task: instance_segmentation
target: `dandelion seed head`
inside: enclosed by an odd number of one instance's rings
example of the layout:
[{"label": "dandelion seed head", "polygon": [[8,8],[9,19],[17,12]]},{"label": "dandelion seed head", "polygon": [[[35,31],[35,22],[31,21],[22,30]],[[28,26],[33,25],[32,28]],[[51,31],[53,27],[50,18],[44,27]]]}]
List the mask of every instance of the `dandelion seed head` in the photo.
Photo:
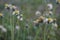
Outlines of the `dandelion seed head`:
[{"label": "dandelion seed head", "polygon": [[46,23],[48,20],[48,18],[45,18],[43,22]]},{"label": "dandelion seed head", "polygon": [[53,5],[50,3],[48,4],[47,5],[49,10],[52,10],[53,9]]},{"label": "dandelion seed head", "polygon": [[18,19],[20,19],[20,16],[17,16]]},{"label": "dandelion seed head", "polygon": [[23,21],[23,18],[20,18],[20,21]]},{"label": "dandelion seed head", "polygon": [[36,11],[35,15],[36,14],[37,15],[41,15],[41,12],[40,11]]},{"label": "dandelion seed head", "polygon": [[6,28],[2,28],[3,33],[4,32],[7,32],[7,29]]},{"label": "dandelion seed head", "polygon": [[16,28],[18,31],[20,27],[18,26],[16,26]]},{"label": "dandelion seed head", "polygon": [[49,14],[52,15],[53,14],[52,11],[49,11]]}]

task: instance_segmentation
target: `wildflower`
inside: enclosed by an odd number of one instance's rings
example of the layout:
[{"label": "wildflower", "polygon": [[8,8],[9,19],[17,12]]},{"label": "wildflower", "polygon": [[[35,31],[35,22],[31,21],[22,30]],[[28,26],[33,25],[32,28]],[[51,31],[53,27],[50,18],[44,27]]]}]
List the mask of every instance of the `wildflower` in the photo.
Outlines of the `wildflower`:
[{"label": "wildflower", "polygon": [[47,23],[48,19],[49,18],[45,18],[43,22],[43,23]]},{"label": "wildflower", "polygon": [[48,18],[47,24],[48,23],[52,23],[53,21],[53,19],[52,18]]},{"label": "wildflower", "polygon": [[19,26],[17,25],[16,24],[16,29],[19,30]]},{"label": "wildflower", "polygon": [[23,16],[21,15],[16,17],[21,21],[23,21]]},{"label": "wildflower", "polygon": [[41,12],[40,11],[36,11],[35,15],[36,14],[37,15],[41,15]]},{"label": "wildflower", "polygon": [[1,28],[3,32],[7,32],[7,29],[2,26],[4,25],[0,25],[0,30]]},{"label": "wildflower", "polygon": [[56,28],[58,27],[57,23],[53,23],[52,25]]},{"label": "wildflower", "polygon": [[20,18],[20,21],[24,20],[22,19],[24,18]]},{"label": "wildflower", "polygon": [[52,15],[53,14],[52,11],[49,11],[49,15]]},{"label": "wildflower", "polygon": [[0,12],[0,16],[3,16],[2,12],[1,14]]},{"label": "wildflower", "polygon": [[17,16],[18,19],[20,19],[20,16]]},{"label": "wildflower", "polygon": [[52,23],[52,29],[57,30],[58,26],[57,23]]},{"label": "wildflower", "polygon": [[13,15],[18,15],[19,14],[19,10],[15,10],[14,12],[13,10]]},{"label": "wildflower", "polygon": [[37,24],[38,23],[42,23],[44,19],[43,15],[42,17],[41,15],[36,21],[33,22]]},{"label": "wildflower", "polygon": [[14,11],[18,8],[16,6],[12,6],[12,11]]},{"label": "wildflower", "polygon": [[5,4],[5,8],[8,10],[12,9],[12,5],[10,4]]},{"label": "wildflower", "polygon": [[36,19],[38,20],[32,22],[36,23],[35,24],[39,23],[40,20]]},{"label": "wildflower", "polygon": [[2,28],[3,33],[4,32],[7,32],[7,29],[6,28]]},{"label": "wildflower", "polygon": [[47,5],[48,9],[51,10],[53,9],[53,5],[50,3],[48,4]]}]

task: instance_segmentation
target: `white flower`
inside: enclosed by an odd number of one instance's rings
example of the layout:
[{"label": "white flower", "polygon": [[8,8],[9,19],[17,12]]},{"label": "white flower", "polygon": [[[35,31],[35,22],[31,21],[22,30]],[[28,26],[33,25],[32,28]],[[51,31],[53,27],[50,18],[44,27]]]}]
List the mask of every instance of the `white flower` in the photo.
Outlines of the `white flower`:
[{"label": "white flower", "polygon": [[20,14],[20,16],[23,16],[23,14]]},{"label": "white flower", "polygon": [[6,28],[2,28],[3,33],[4,32],[7,32],[7,29]]},{"label": "white flower", "polygon": [[48,22],[51,23],[53,22],[53,19],[52,18],[48,18]]},{"label": "white flower", "polygon": [[48,18],[45,18],[43,21],[45,24],[48,20]]},{"label": "white flower", "polygon": [[46,18],[42,21],[45,23],[52,23],[53,21],[53,19],[51,18]]},{"label": "white flower", "polygon": [[49,15],[52,15],[53,14],[52,11],[49,11]]},{"label": "white flower", "polygon": [[19,26],[17,25],[16,24],[16,29],[19,30]]},{"label": "white flower", "polygon": [[57,23],[53,23],[52,25],[56,28],[58,27]]},{"label": "white flower", "polygon": [[20,21],[23,21],[23,18],[20,18]]},{"label": "white flower", "polygon": [[17,8],[16,6],[12,6],[12,10],[14,11],[18,9]]},{"label": "white flower", "polygon": [[14,15],[18,15],[19,14],[19,10],[15,10],[15,12],[14,10],[12,14]]},{"label": "white flower", "polygon": [[14,9],[18,8],[16,6],[12,6],[13,10]]},{"label": "white flower", "polygon": [[41,12],[40,11],[36,11],[35,15],[41,15]]},{"label": "white flower", "polygon": [[57,30],[58,25],[56,24],[58,23],[52,23],[52,29]]},{"label": "white flower", "polygon": [[18,19],[20,19],[20,16],[17,16]]},{"label": "white flower", "polygon": [[9,9],[12,9],[12,5],[10,4],[5,4],[5,6],[6,10],[9,6]]},{"label": "white flower", "polygon": [[47,5],[49,10],[53,9],[53,5],[50,3],[48,4]]},{"label": "white flower", "polygon": [[5,26],[1,25],[0,26],[0,30],[1,28],[3,32],[7,32],[7,29],[3,27]]},{"label": "white flower", "polygon": [[23,21],[23,17],[21,16],[17,16],[17,20],[18,19],[21,21]]}]

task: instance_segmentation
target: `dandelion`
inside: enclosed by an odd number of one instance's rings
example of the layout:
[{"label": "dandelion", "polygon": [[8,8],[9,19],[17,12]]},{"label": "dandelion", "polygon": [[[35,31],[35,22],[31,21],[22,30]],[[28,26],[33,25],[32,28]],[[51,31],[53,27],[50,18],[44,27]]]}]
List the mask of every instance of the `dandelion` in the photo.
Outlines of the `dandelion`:
[{"label": "dandelion", "polygon": [[41,12],[40,11],[36,11],[35,15],[36,14],[37,15],[41,15]]},{"label": "dandelion", "polygon": [[52,15],[53,14],[52,11],[49,11],[49,15]]},{"label": "dandelion", "polygon": [[45,17],[41,16],[36,20],[32,22],[34,22],[34,24],[37,24],[42,23]]},{"label": "dandelion", "polygon": [[3,32],[7,32],[7,29],[3,27],[5,26],[1,25],[0,26],[0,30],[1,28]]},{"label": "dandelion", "polygon": [[19,14],[19,10],[15,10],[14,12],[13,10],[13,15],[18,15]]},{"label": "dandelion", "polygon": [[18,31],[20,27],[17,25],[16,24],[16,28]]},{"label": "dandelion", "polygon": [[17,19],[20,19],[20,16],[17,16]]},{"label": "dandelion", "polygon": [[58,27],[57,23],[52,23],[52,29],[56,30]]},{"label": "dandelion", "polygon": [[2,28],[3,33],[4,32],[7,32],[7,29],[6,28]]},{"label": "dandelion", "polygon": [[12,9],[12,5],[10,4],[5,4],[5,9],[9,10]]},{"label": "dandelion", "polygon": [[58,28],[56,27],[58,27],[57,23],[56,23],[51,24],[55,26],[54,27]]},{"label": "dandelion", "polygon": [[12,6],[12,11],[14,11],[18,8],[16,6]]},{"label": "dandelion", "polygon": [[22,14],[21,16],[17,16],[17,17],[20,21],[24,21],[23,20]]},{"label": "dandelion", "polygon": [[53,9],[53,5],[50,3],[48,4],[47,5],[48,9],[51,10]]},{"label": "dandelion", "polygon": [[48,20],[48,18],[45,18],[43,21],[43,23],[46,23]]},{"label": "dandelion", "polygon": [[1,14],[0,12],[0,16],[3,16],[2,12]]},{"label": "dandelion", "polygon": [[48,23],[52,23],[53,21],[53,19],[52,18],[48,18],[47,24]]},{"label": "dandelion", "polygon": [[24,20],[22,19],[24,18],[20,18],[20,21]]}]

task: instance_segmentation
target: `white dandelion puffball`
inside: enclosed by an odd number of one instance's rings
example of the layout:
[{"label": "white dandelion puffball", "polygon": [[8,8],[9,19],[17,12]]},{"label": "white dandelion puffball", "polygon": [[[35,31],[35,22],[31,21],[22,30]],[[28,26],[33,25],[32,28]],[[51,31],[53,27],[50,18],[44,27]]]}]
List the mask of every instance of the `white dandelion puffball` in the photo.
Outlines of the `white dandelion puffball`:
[{"label": "white dandelion puffball", "polygon": [[7,32],[7,29],[3,27],[5,26],[1,25],[0,26],[0,30],[1,28],[3,32]]},{"label": "white dandelion puffball", "polygon": [[57,23],[52,23],[52,29],[56,30],[58,26]]},{"label": "white dandelion puffball", "polygon": [[16,13],[14,12],[11,14],[14,15]]},{"label": "white dandelion puffball", "polygon": [[23,18],[20,18],[20,21],[23,21]]},{"label": "white dandelion puffball", "polygon": [[6,28],[2,28],[3,33],[4,32],[7,32],[7,29]]},{"label": "white dandelion puffball", "polygon": [[50,12],[48,13],[52,15],[54,13],[52,11],[48,11]]},{"label": "white dandelion puffball", "polygon": [[41,12],[40,11],[36,11],[35,15],[41,15]]},{"label": "white dandelion puffball", "polygon": [[12,6],[12,8],[17,9],[17,7],[16,6]]},{"label": "white dandelion puffball", "polygon": [[53,23],[52,25],[56,28],[58,27],[57,23]]},{"label": "white dandelion puffball", "polygon": [[45,24],[48,20],[48,18],[45,18],[43,21]]},{"label": "white dandelion puffball", "polygon": [[18,24],[16,27],[17,31],[19,28]]},{"label": "white dandelion puffball", "polygon": [[17,16],[17,19],[20,19],[20,16]]},{"label": "white dandelion puffball", "polygon": [[12,9],[12,5],[10,4],[7,6],[11,8],[9,9]]},{"label": "white dandelion puffball", "polygon": [[53,9],[53,5],[51,4],[47,4],[49,10],[52,10]]}]

